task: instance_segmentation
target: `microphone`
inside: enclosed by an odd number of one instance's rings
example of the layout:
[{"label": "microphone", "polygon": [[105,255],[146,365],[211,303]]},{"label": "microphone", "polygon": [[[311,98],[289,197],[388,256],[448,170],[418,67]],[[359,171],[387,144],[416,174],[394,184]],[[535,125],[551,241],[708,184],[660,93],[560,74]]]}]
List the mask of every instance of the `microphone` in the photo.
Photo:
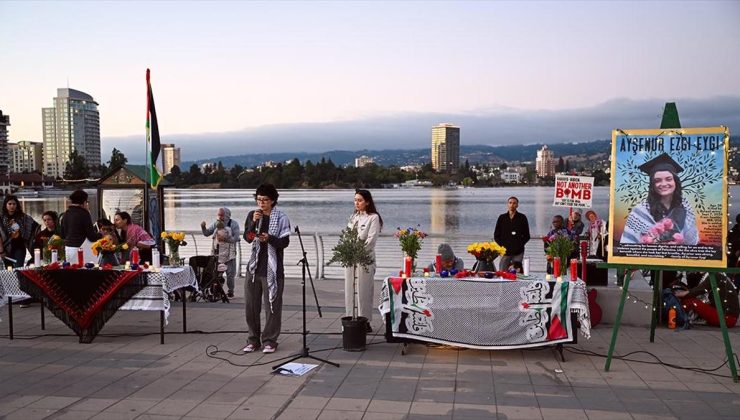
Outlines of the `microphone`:
[{"label": "microphone", "polygon": [[262,210],[257,210],[255,211],[262,215],[257,222],[256,229],[256,233],[258,236],[261,232],[261,229],[264,216]]}]

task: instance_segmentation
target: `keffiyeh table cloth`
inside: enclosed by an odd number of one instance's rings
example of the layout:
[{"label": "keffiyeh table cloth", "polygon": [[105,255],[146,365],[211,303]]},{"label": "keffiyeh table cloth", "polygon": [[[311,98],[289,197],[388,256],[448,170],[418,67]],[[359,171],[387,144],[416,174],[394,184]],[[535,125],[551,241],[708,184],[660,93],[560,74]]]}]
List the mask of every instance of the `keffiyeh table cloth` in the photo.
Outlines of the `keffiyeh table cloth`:
[{"label": "keffiyeh table cloth", "polygon": [[575,314],[580,326],[580,331],[586,338],[590,338],[590,323],[585,283],[581,281],[552,282],[533,280],[493,280],[473,278],[453,279],[431,278],[408,278],[390,277],[385,279],[382,286],[379,310],[389,324],[393,337],[490,350],[524,348],[570,342],[574,340],[575,329],[571,321],[571,313]]}]

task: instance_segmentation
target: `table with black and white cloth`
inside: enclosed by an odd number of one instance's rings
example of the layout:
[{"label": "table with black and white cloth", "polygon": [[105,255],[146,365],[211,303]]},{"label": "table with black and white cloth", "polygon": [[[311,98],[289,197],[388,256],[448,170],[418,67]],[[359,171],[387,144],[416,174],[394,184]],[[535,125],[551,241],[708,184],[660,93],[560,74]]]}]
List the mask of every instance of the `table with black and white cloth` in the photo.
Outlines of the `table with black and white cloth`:
[{"label": "table with black and white cloth", "polygon": [[[192,287],[198,290],[197,278],[191,266],[184,267],[162,267],[159,272],[149,271],[142,272],[143,286],[139,286],[136,293],[121,305],[117,310],[130,310],[161,311],[161,333],[163,341],[163,327],[168,321],[170,309],[169,293],[185,287]],[[1,270],[0,275],[0,307],[15,300],[19,301],[32,297],[22,289],[20,278],[23,274],[12,271]],[[13,339],[12,328],[12,306],[8,306],[10,339]],[[80,270],[80,275],[84,275],[86,270]],[[183,304],[183,319],[185,316],[185,308]],[[42,311],[42,329],[43,327],[43,309]]]},{"label": "table with black and white cloth", "polygon": [[573,319],[578,321],[580,331],[584,337],[590,338],[590,325],[586,285],[581,281],[546,281],[531,277],[515,280],[500,279],[415,277],[411,278],[389,277],[383,281],[379,309],[393,338],[453,345],[477,349],[498,350],[534,347],[573,342],[576,332]]}]

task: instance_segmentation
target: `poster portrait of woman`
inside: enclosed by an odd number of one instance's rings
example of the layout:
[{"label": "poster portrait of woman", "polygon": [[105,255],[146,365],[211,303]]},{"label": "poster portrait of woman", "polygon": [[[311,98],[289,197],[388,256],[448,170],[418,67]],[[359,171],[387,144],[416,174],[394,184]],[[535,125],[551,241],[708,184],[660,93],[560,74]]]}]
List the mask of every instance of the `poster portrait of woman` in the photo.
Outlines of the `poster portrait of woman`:
[{"label": "poster portrait of woman", "polygon": [[694,211],[689,202],[683,195],[681,180],[679,175],[684,169],[665,152],[637,167],[648,176],[649,182],[647,198],[631,209],[620,242],[624,244],[679,244],[696,245],[699,241],[696,219]]}]

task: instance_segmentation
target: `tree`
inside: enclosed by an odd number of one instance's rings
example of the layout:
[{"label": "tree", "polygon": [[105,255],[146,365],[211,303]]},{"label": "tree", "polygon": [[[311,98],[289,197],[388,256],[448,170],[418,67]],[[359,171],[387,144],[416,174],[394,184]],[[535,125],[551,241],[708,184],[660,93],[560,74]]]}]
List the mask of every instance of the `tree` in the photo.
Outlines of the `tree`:
[{"label": "tree", "polygon": [[565,171],[565,165],[564,161],[562,157],[560,157],[556,166],[556,172],[561,173]]},{"label": "tree", "polygon": [[90,175],[90,171],[85,161],[84,157],[78,154],[77,151],[72,151],[69,156],[69,160],[66,165],[64,174],[64,178],[68,180],[87,179]]},{"label": "tree", "polygon": [[124,154],[124,153],[117,149],[118,148],[113,148],[110,160],[108,162],[108,168],[111,169],[117,168],[123,166],[127,163],[127,159]]}]

